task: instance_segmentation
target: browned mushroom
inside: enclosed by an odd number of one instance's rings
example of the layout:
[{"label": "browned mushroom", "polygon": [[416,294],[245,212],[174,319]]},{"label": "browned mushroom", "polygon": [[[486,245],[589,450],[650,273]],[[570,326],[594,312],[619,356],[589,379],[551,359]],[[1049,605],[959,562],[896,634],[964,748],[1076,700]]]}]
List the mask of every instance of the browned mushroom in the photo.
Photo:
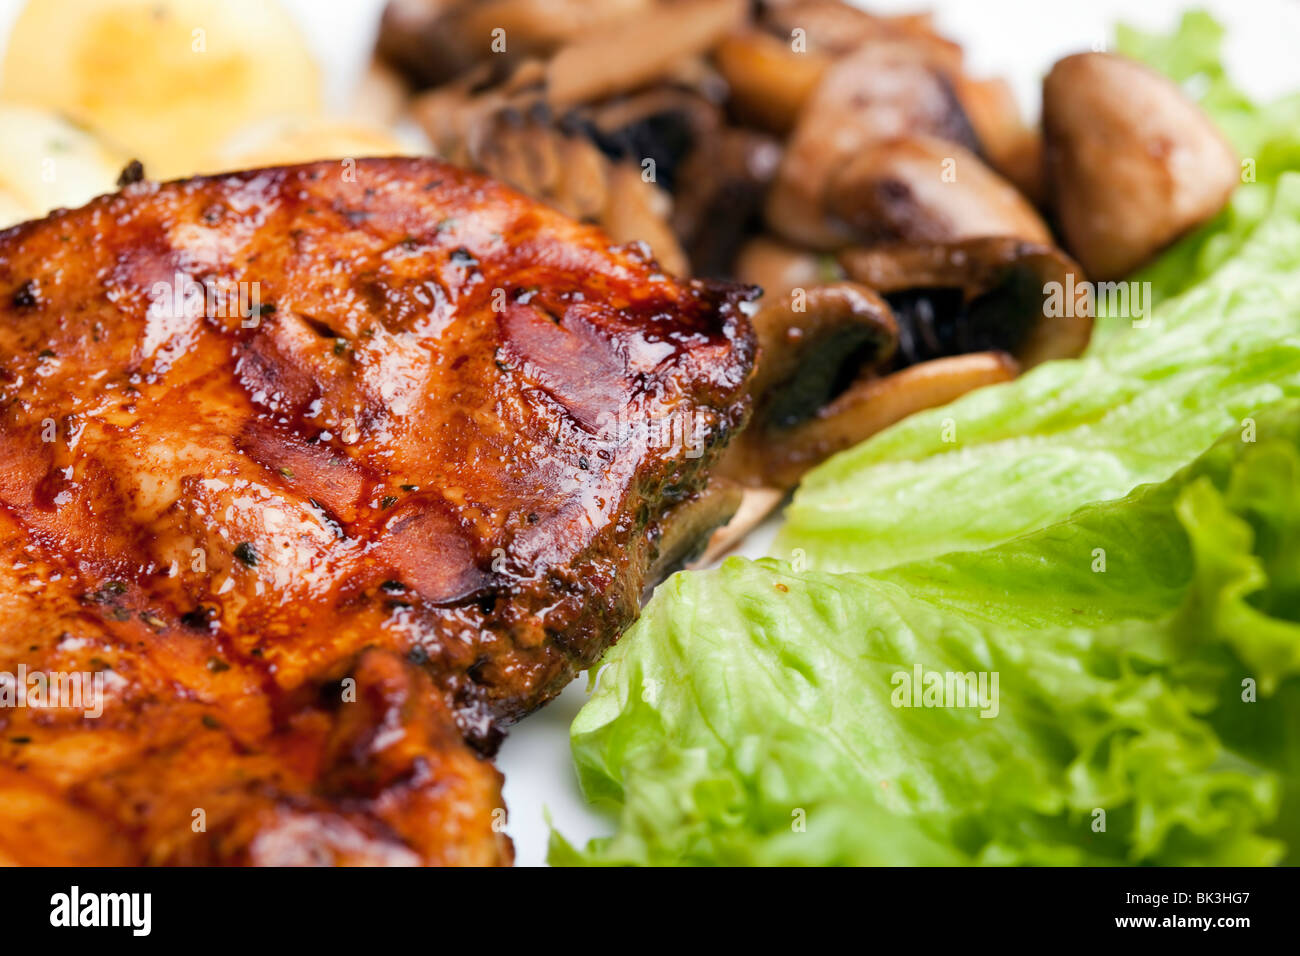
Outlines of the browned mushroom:
[{"label": "browned mushroom", "polygon": [[974,79],[958,76],[955,86],[956,92],[972,124],[989,165],[1008,180],[1036,206],[1041,207],[1045,201],[1041,131],[1024,123],[1010,85],[1004,79]]},{"label": "browned mushroom", "polygon": [[663,84],[634,94],[564,112],[560,122],[565,129],[583,134],[613,160],[629,160],[646,171],[647,177],[671,193],[678,184],[680,167],[687,157],[702,149],[708,149],[727,132],[720,108],[701,91]]},{"label": "browned mushroom", "polygon": [[783,440],[818,413],[864,369],[887,362],[897,345],[897,330],[887,305],[874,292],[853,283],[843,282],[800,289],[786,296],[767,295],[753,318],[759,344],[757,366],[749,385],[755,408],[750,427],[730,445],[714,474],[743,488],[744,495],[735,517],[713,534],[703,557],[709,561],[726,552],[778,506],[794,483],[785,481],[786,471],[772,471],[772,442]]},{"label": "browned mushroom", "polygon": [[758,463],[764,478],[773,486],[792,488],[807,470],[836,453],[857,444],[913,413],[950,402],[975,389],[1012,380],[1019,371],[1016,361],[1002,352],[982,352],[932,360],[882,377],[866,374],[808,420],[784,429],[769,429],[765,434],[764,453]]},{"label": "browned mushroom", "polygon": [[601,224],[616,242],[644,241],[660,264],[671,273],[684,274],[690,270],[688,260],[670,225],[672,197],[642,176],[642,169],[629,161],[613,162],[582,134],[565,132],[544,120],[520,115],[515,109],[481,114],[466,109],[464,127],[441,146],[444,157],[481,170],[578,219]]},{"label": "browned mushroom", "polygon": [[725,524],[717,528],[710,537],[705,548],[698,558],[687,563],[686,567],[705,567],[720,559],[737,546],[780,505],[788,493],[784,488],[770,487],[744,487],[738,509]]},{"label": "browned mushroom", "polygon": [[744,21],[746,14],[745,0],[680,0],[674,3],[653,6],[636,18],[602,30],[584,29],[580,38],[558,51],[549,63],[547,84],[549,101],[560,107],[592,101],[635,90],[667,75],[682,61],[709,50]]},{"label": "browned mushroom", "polygon": [[915,134],[905,138],[883,140],[864,146],[853,159],[829,178],[823,195],[824,211],[832,223],[846,227],[856,241],[866,243],[902,240],[916,242],[957,241],[983,236],[1008,236],[1045,243],[1052,241],[1047,226],[1021,193],[982,163],[973,153],[958,144]]},{"label": "browned mushroom", "polygon": [[780,297],[796,288],[807,288],[845,278],[844,272],[834,255],[813,252],[784,242],[768,235],[762,235],[752,239],[743,246],[737,256],[733,267],[736,279],[763,288],[767,296]]},{"label": "browned mushroom", "polygon": [[[660,150],[663,161],[658,172],[665,178],[679,158],[671,152],[685,148],[674,141],[662,146],[653,142],[654,133],[662,131],[662,116],[677,110],[674,130],[684,129],[688,141],[692,134],[689,124],[717,124],[717,110],[687,91],[662,91],[662,95],[651,93],[617,105],[619,111],[568,114],[558,122],[541,92],[538,69],[528,62],[501,84],[478,90],[475,75],[418,98],[415,111],[440,153],[448,160],[477,168],[576,218],[599,223],[619,242],[645,241],[663,268],[680,275],[690,270],[688,260],[670,225],[672,199],[653,178],[643,176],[640,152]],[[647,123],[648,135],[641,135],[633,128],[639,123]],[[617,128],[620,120],[629,126]]]},{"label": "browned mushroom", "polygon": [[751,381],[756,417],[768,424],[787,425],[808,417],[837,391],[836,383],[852,377],[862,365],[875,365],[890,358],[898,344],[898,329],[887,304],[873,291],[855,283],[841,282],[802,290],[762,303],[752,320],[758,342],[758,363]]},{"label": "browned mushroom", "polygon": [[450,81],[476,65],[492,60],[497,67],[508,67],[522,58],[548,54],[583,33],[602,30],[637,18],[657,4],[656,0],[495,0],[390,0],[382,17],[377,46],[379,56],[407,76],[418,89]]},{"label": "browned mushroom", "polygon": [[1078,356],[1088,344],[1092,327],[1092,304],[1081,268],[1053,245],[994,236],[954,243],[891,244],[843,251],[839,259],[850,277],[877,290],[890,303],[900,334],[898,364],[907,365],[964,353],[994,350],[1008,352],[1026,370],[1048,360]]},{"label": "browned mushroom", "polygon": [[834,249],[855,241],[854,228],[832,216],[827,209],[827,190],[845,165],[869,147],[884,140],[926,134],[976,150],[975,134],[948,80],[924,56],[902,41],[870,43],[839,60],[828,70],[800,116],[767,203],[766,218],[771,228],[791,241],[819,249]]},{"label": "browned mushroom", "polygon": [[780,298],[766,297],[752,319],[758,340],[758,360],[749,388],[755,406],[750,429],[729,448],[719,472],[749,485],[763,474],[762,460],[766,453],[763,436],[772,428],[786,428],[812,417],[866,367],[876,367],[889,360],[898,344],[898,329],[886,303],[872,291],[855,283],[843,282],[797,290]]},{"label": "browned mushroom", "polygon": [[689,264],[668,222],[672,202],[668,195],[643,179],[639,168],[623,163],[609,164],[606,206],[600,220],[609,235],[619,243],[645,242],[661,266],[669,272],[680,275],[690,274]]},{"label": "browned mushroom", "polygon": [[809,50],[837,56],[853,52],[865,44],[886,41],[904,41],[936,68],[954,74],[961,69],[962,53],[959,46],[935,33],[930,16],[923,13],[898,16],[878,16],[838,0],[793,0],[785,2],[764,5],[761,23],[766,30],[789,42],[797,37],[807,44]]},{"label": "browned mushroom", "polygon": [[1239,177],[1238,158],[1208,117],[1170,80],[1140,64],[1112,54],[1090,53],[1069,56],[1056,64],[1043,84],[1043,122],[1050,197],[1068,248],[1097,280],[1116,279],[1126,274],[1176,238],[1212,217],[1226,202]]},{"label": "browned mushroom", "polygon": [[[765,303],[754,317],[760,343],[759,362],[751,387],[756,409],[749,431],[728,451],[725,473],[755,486],[790,489],[808,468],[916,411],[946,403],[972,389],[1004,381],[1044,361],[1080,354],[1091,332],[1091,305],[1079,266],[1051,245],[1003,237],[987,237],[955,243],[897,243],[845,250],[838,259],[854,283],[836,283],[807,291],[813,322],[798,320],[791,295]],[[795,275],[813,265],[777,244],[767,241],[749,254],[768,257],[776,275]],[[876,330],[855,345],[840,338],[853,328],[849,317]],[[863,287],[877,289],[884,302]]]},{"label": "browned mushroom", "polygon": [[653,543],[653,558],[646,577],[646,598],[660,580],[696,559],[712,545],[711,539],[715,531],[732,524],[744,505],[746,494],[738,484],[714,475],[700,493],[690,500],[674,504],[667,519],[654,526],[659,536]]},{"label": "browned mushroom", "polygon": [[781,147],[768,135],[744,129],[725,128],[697,142],[687,154],[675,179],[673,228],[687,248],[694,274],[707,277],[733,276],[735,259],[745,241],[761,229],[763,203],[781,158]]},{"label": "browned mushroom", "polygon": [[794,126],[802,108],[815,89],[831,62],[830,55],[816,51],[797,52],[789,41],[755,29],[750,29],[727,36],[713,52],[717,67],[729,85],[731,111],[742,121],[779,134],[788,133]]}]

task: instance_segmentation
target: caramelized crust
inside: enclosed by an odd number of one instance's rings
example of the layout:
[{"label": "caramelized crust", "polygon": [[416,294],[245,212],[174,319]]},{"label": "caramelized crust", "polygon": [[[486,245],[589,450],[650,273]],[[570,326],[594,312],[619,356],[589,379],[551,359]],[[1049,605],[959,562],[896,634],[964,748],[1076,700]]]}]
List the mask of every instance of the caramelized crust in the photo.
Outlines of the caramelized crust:
[{"label": "caramelized crust", "polygon": [[104,676],[103,716],[32,707],[0,709],[0,857],[20,862],[287,862],[508,863],[498,773],[485,761],[506,725],[551,698],[631,622],[666,522],[701,494],[710,462],[748,412],[744,388],[755,350],[739,287],[673,280],[636,247],[623,247],[499,185],[432,160],[384,159],[271,169],[164,184],[140,183],[78,209],[0,232],[0,673],[86,671]]}]

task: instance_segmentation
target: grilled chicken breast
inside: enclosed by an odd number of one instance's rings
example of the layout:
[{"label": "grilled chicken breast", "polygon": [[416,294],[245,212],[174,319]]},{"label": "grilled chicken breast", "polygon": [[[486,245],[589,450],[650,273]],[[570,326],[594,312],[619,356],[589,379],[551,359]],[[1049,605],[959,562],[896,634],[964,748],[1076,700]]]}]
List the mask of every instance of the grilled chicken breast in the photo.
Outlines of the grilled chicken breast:
[{"label": "grilled chicken breast", "polygon": [[[486,761],[505,727],[556,693],[626,628],[678,517],[699,512],[711,460],[747,415],[746,383],[755,351],[741,287],[680,281],[662,274],[640,247],[625,247],[491,181],[427,159],[382,159],[270,169],[165,184],[137,183],[83,207],[0,232],[0,703],[0,829],[0,858],[22,863],[508,863],[499,773]],[[43,677],[49,686],[48,707],[31,701]]]}]

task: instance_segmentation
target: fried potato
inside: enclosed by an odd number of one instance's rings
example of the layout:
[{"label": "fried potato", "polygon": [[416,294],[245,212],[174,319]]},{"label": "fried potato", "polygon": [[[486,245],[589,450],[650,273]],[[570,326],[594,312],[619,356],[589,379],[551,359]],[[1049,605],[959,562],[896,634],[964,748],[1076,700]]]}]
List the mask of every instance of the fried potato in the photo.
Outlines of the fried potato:
[{"label": "fried potato", "polygon": [[415,154],[428,151],[414,148],[388,131],[352,121],[316,118],[277,118],[261,122],[238,132],[216,150],[203,164],[202,172],[215,172],[275,165],[284,165],[327,159],[351,159]]},{"label": "fried potato", "polygon": [[198,164],[236,130],[270,115],[316,113],[320,98],[318,71],[295,24],[273,0],[31,0],[23,10],[11,35],[0,81],[0,96],[58,111],[96,131],[127,153],[142,160],[151,178],[171,178],[194,173]]},{"label": "fried potato", "polygon": [[79,206],[100,194],[114,190],[118,176],[126,160],[101,144],[93,135],[58,116],[32,107],[0,104],[0,208],[0,228],[44,215],[53,208]]}]

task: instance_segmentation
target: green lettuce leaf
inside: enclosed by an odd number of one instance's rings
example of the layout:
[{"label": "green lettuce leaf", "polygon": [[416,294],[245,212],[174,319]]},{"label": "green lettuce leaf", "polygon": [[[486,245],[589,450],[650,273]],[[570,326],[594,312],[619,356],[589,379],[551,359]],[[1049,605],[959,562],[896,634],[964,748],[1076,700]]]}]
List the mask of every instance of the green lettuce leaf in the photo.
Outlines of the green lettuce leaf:
[{"label": "green lettuce leaf", "polygon": [[[1284,760],[1300,747],[1300,602],[1296,601],[1295,529],[1300,518],[1300,404],[1262,417],[1253,443],[1234,432],[1175,478],[1002,545],[984,555],[995,572],[984,580],[959,555],[873,574],[796,572],[783,562],[732,560],[716,571],[676,575],[659,590],[633,632],[607,657],[595,694],[572,725],[572,744],[584,793],[617,814],[617,833],[579,849],[553,836],[552,863],[660,864],[941,863],[1123,864],[1267,864],[1284,858],[1288,823],[1277,824],[1279,807],[1294,800],[1294,770]],[[918,689],[935,675],[986,675],[986,695],[973,706],[899,706],[903,675]],[[1149,575],[1145,562],[1175,553],[1183,558]],[[1108,549],[1104,571],[1095,566],[1094,546]],[[1076,622],[1108,618],[1114,623],[1082,627]]]}]

